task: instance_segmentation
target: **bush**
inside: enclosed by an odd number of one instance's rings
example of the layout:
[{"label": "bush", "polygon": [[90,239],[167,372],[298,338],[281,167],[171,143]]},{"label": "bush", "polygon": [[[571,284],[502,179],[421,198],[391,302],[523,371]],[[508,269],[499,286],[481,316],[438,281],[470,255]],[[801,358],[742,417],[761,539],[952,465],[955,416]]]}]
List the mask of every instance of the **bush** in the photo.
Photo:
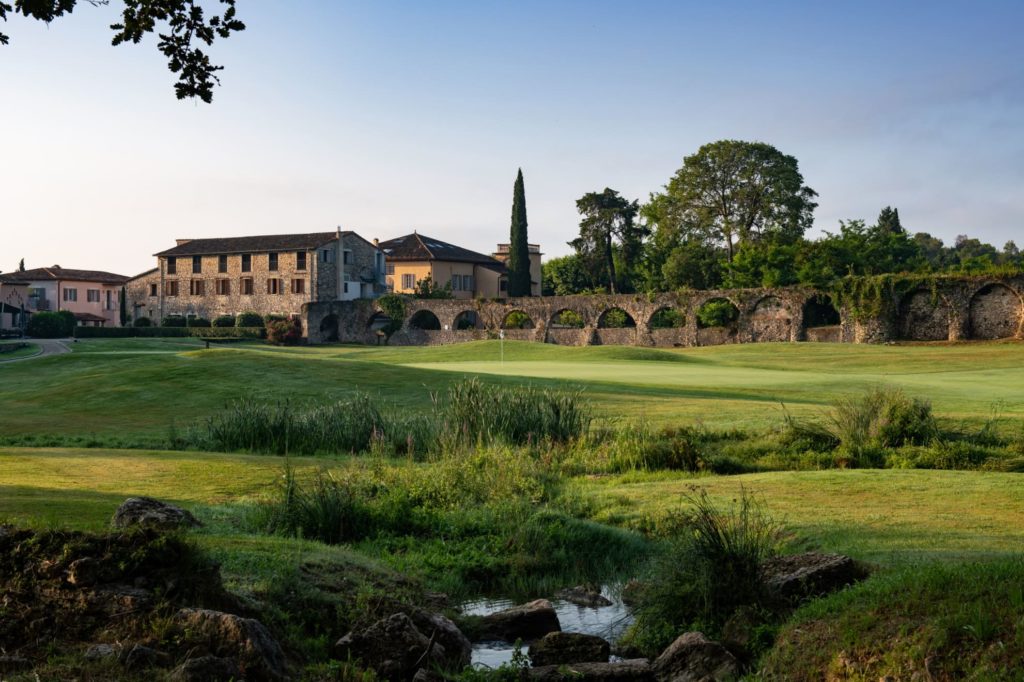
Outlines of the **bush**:
[{"label": "bush", "polygon": [[531,319],[525,312],[519,311],[511,311],[506,317],[502,326],[506,329],[530,329],[534,327]]},{"label": "bush", "polygon": [[577,313],[571,310],[563,310],[554,317],[552,324],[555,325],[571,328],[581,329],[585,326],[583,318]]},{"label": "bush", "polygon": [[656,312],[652,317],[650,323],[650,329],[656,329],[681,328],[685,326],[685,316],[681,311],[671,308],[665,308]]},{"label": "bush", "polygon": [[301,321],[297,318],[293,319],[270,319],[273,317],[268,315],[268,321],[266,325],[268,342],[275,345],[296,345],[301,341],[302,337]]},{"label": "bush", "polygon": [[188,317],[187,320],[186,326],[192,328],[208,328],[212,326],[209,320],[201,317]]},{"label": "bush", "polygon": [[869,390],[859,397],[838,399],[826,418],[825,428],[842,447],[855,450],[872,446],[881,448],[923,444],[938,435],[938,429],[929,401],[908,397],[901,389],[881,387]]},{"label": "bush", "polygon": [[698,630],[713,638],[718,637],[725,622],[741,608],[759,609],[766,604],[767,593],[760,574],[760,564],[775,555],[781,529],[746,490],[742,490],[736,507],[726,511],[715,506],[702,489],[698,494],[685,496],[692,509],[674,513],[668,520],[669,535],[664,551],[656,561],[640,592],[635,625],[630,637],[633,643],[651,654],[659,652],[679,634],[688,630]]},{"label": "bush", "polygon": [[735,306],[729,301],[721,299],[714,299],[705,303],[697,310],[697,317],[699,326],[703,328],[718,327],[731,327],[738,320],[739,312]]},{"label": "bush", "polygon": [[309,481],[303,484],[299,482],[290,466],[286,466],[283,482],[275,500],[262,506],[261,517],[256,523],[266,532],[310,539],[332,544],[338,544],[360,540],[369,535],[373,528],[371,514],[363,495],[350,483],[335,478],[330,472],[320,471]]},{"label": "bush", "polygon": [[28,321],[27,330],[28,335],[37,338],[59,338],[71,336],[76,326],[74,315],[68,311],[59,312],[40,312],[32,314]]},{"label": "bush", "polygon": [[264,321],[262,316],[255,312],[247,311],[237,315],[235,326],[240,327],[264,327]]},{"label": "bush", "polygon": [[177,315],[170,315],[163,318],[161,326],[169,328],[179,328],[186,327],[186,320],[183,316]]},{"label": "bush", "polygon": [[132,326],[138,328],[151,327],[153,323],[149,317],[140,317],[133,320]]},{"label": "bush", "polygon": [[236,326],[236,318],[232,315],[220,315],[215,318],[212,323],[212,326],[218,328],[228,328]]},{"label": "bush", "polygon": [[617,308],[614,308],[604,313],[602,317],[600,326],[604,328],[621,329],[619,328],[635,327],[635,323],[631,320],[625,311]]}]

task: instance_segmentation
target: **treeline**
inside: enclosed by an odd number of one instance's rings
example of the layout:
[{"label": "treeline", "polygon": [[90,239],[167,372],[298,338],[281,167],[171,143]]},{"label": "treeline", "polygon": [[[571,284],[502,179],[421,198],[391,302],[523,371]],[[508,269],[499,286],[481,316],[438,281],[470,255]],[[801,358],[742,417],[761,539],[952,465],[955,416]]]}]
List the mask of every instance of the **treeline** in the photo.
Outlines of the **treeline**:
[{"label": "treeline", "polygon": [[644,204],[624,198],[610,188],[587,194],[576,202],[581,216],[579,237],[569,243],[575,253],[547,261],[543,266],[543,294],[659,292],[685,289],[768,287],[802,284],[826,289],[843,277],[900,273],[978,273],[1024,269],[1024,257],[1013,240],[999,248],[962,234],[950,245],[926,232],[911,233],[902,225],[897,208],[884,207],[872,225],[861,219],[840,221],[839,230],[811,240],[804,235],[812,225],[817,193],[805,184],[796,159],[765,143],[725,140],[708,144],[684,159],[683,167]]}]

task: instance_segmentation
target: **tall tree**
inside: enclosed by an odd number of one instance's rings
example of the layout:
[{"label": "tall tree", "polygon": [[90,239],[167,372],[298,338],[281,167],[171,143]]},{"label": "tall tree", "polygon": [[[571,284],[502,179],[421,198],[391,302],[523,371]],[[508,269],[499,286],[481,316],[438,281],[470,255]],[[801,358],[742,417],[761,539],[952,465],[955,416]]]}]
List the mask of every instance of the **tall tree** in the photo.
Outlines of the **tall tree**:
[{"label": "tall tree", "polygon": [[900,221],[898,209],[887,206],[881,210],[876,226],[880,231],[891,233],[906,233]]},{"label": "tall tree", "polygon": [[530,270],[530,261],[527,228],[527,217],[524,182],[521,169],[519,169],[514,185],[514,192],[511,219],[510,238],[510,251],[508,263],[508,285],[509,295],[514,297],[523,296],[530,296],[532,292],[532,280]]},{"label": "tall tree", "polygon": [[631,269],[636,267],[646,229],[635,221],[639,211],[638,201],[629,201],[610,188],[606,188],[601,192],[590,192],[575,202],[582,217],[580,224],[580,236],[569,243],[586,262],[605,269],[607,276],[607,285],[610,293],[616,293],[624,286],[630,286],[628,279],[620,283],[616,269],[616,254],[621,257],[624,268]]},{"label": "tall tree", "polygon": [[724,248],[729,264],[733,261],[737,247],[742,244],[769,241],[791,244],[799,240],[812,223],[816,192],[804,184],[796,159],[765,143],[729,140],[705,144],[694,154],[685,158],[682,167],[659,194],[653,194],[645,214],[659,232],[666,232],[659,241],[667,245],[706,241],[719,244]]},{"label": "tall tree", "polygon": [[23,272],[25,271],[25,267],[24,258],[21,258],[19,262],[18,270],[19,272]]},{"label": "tall tree", "polygon": [[[168,69],[179,76],[174,90],[178,99],[198,98],[208,103],[212,101],[213,86],[220,81],[215,74],[224,67],[212,64],[202,45],[211,46],[216,38],[228,38],[232,32],[244,31],[246,25],[236,18],[235,0],[218,0],[226,8],[222,15],[215,12],[207,19],[200,0],[123,0],[121,22],[109,26],[114,31],[113,46],[128,42],[138,44],[148,33],[159,32],[158,50],[168,59]],[[109,0],[13,0],[13,4],[0,0],[0,20],[6,21],[9,12],[49,23],[72,12],[80,1],[95,6],[108,4]],[[9,37],[0,32],[0,46],[8,43]]]}]

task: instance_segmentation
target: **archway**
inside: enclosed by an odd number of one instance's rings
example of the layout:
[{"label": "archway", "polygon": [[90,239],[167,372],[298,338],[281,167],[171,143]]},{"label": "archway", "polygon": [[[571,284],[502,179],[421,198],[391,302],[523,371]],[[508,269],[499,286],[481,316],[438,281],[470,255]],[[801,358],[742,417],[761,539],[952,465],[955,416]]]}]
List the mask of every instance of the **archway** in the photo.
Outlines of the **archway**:
[{"label": "archway", "polygon": [[563,309],[556,312],[551,318],[549,324],[549,329],[581,329],[585,326],[585,322],[582,316],[574,310],[568,309]]},{"label": "archway", "polygon": [[840,329],[841,317],[831,298],[825,295],[817,295],[808,299],[803,306],[803,323],[805,336],[807,341],[822,342],[839,342],[841,338]]},{"label": "archway", "polygon": [[439,320],[433,312],[424,309],[416,312],[409,320],[409,326],[412,328],[429,331],[437,331],[441,329],[441,325]]},{"label": "archway", "polygon": [[718,297],[706,301],[697,309],[697,322],[699,328],[734,328],[739,318],[739,310],[733,302],[726,298]]},{"label": "archway", "polygon": [[330,314],[322,318],[319,329],[322,342],[337,342],[339,339],[339,318],[334,314]]},{"label": "archway", "polygon": [[1005,285],[995,283],[984,286],[971,297],[969,312],[969,331],[971,339],[992,339],[1011,338],[1017,335],[1021,327],[1022,303],[1020,295]]},{"label": "archway", "polygon": [[377,312],[369,318],[366,326],[367,330],[376,332],[376,331],[387,328],[388,326],[392,324],[392,318],[383,312]]},{"label": "archway", "polygon": [[604,311],[598,318],[598,328],[610,329],[636,328],[636,323],[632,316],[622,309],[617,307],[613,307]]},{"label": "archway", "polygon": [[649,327],[651,330],[668,329],[676,329],[685,327],[686,321],[686,317],[683,312],[675,308],[667,307],[663,307],[654,312],[649,319]]},{"label": "archway", "polygon": [[454,318],[453,325],[453,330],[473,330],[481,328],[481,323],[479,314],[474,310],[466,310],[461,312]]},{"label": "archway", "polygon": [[777,296],[770,295],[762,298],[757,302],[751,311],[750,318],[751,340],[755,342],[774,342],[789,341],[791,337],[792,323],[792,314],[788,305]]},{"label": "archway", "polygon": [[907,295],[902,301],[899,309],[898,328],[899,338],[907,340],[928,341],[945,340],[949,339],[950,307],[945,298],[925,289],[919,289]]},{"label": "archway", "polygon": [[520,310],[513,310],[506,315],[501,324],[501,329],[511,330],[518,329],[533,329],[535,325],[533,321],[528,314]]}]

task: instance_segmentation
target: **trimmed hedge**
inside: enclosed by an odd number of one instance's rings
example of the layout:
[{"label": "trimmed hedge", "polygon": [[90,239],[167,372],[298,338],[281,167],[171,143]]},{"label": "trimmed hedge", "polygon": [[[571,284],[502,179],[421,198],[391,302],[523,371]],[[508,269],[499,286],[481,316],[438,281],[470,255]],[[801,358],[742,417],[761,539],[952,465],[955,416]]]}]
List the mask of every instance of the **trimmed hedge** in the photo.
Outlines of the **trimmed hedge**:
[{"label": "trimmed hedge", "polygon": [[172,327],[114,327],[110,328],[98,327],[76,327],[74,333],[75,338],[129,338],[133,337],[150,338],[186,338],[190,337],[211,338],[258,339],[265,338],[265,328],[212,328],[194,327],[190,328]]},{"label": "trimmed hedge", "polygon": [[139,317],[133,321],[132,326],[138,328],[145,327],[149,327],[153,326],[153,321],[148,317]]},{"label": "trimmed hedge", "polygon": [[241,328],[250,327],[261,327],[265,326],[263,317],[259,313],[248,311],[246,312],[238,313],[236,326]]},{"label": "trimmed hedge", "polygon": [[161,320],[161,326],[167,328],[181,328],[186,327],[186,318],[179,315],[169,315]]},{"label": "trimmed hedge", "polygon": [[203,328],[211,328],[211,323],[208,319],[200,317],[188,317],[186,327]]},{"label": "trimmed hedge", "polygon": [[213,319],[212,323],[213,327],[224,328],[232,328],[236,326],[236,318],[232,315],[221,315]]}]

